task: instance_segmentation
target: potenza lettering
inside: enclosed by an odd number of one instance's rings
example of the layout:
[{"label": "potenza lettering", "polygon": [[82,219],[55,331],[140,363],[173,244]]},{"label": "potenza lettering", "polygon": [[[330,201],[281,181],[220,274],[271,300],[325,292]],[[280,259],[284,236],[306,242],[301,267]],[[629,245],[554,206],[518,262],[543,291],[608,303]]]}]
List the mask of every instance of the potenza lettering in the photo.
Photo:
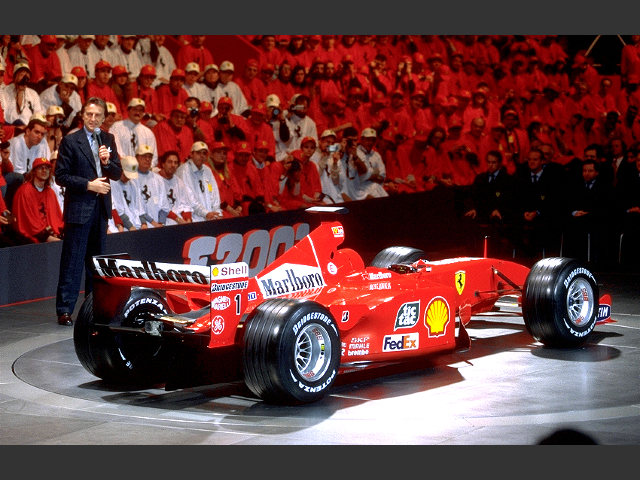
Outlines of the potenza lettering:
[{"label": "potenza lettering", "polygon": [[107,278],[124,278],[182,283],[200,284],[204,285],[209,283],[210,268],[206,267],[190,265],[175,264],[107,258],[94,258],[94,265],[98,274],[102,277]]}]

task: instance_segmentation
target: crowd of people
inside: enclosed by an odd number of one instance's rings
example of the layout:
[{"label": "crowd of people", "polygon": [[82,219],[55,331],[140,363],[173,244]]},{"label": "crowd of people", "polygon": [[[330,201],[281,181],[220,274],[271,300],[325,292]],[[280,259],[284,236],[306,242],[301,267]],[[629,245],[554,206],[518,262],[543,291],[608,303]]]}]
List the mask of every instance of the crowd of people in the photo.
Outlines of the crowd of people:
[{"label": "crowd of people", "polygon": [[640,35],[631,35],[616,54],[620,59],[618,72],[602,75],[586,51],[569,52],[565,35],[244,35],[256,53],[240,66],[223,51],[210,51],[204,35],[177,36],[174,53],[165,47],[166,35],[1,35],[0,40],[0,151],[2,162],[0,209],[1,244],[57,241],[64,235],[62,191],[55,181],[55,166],[61,139],[82,127],[82,106],[87,98],[98,97],[107,101],[107,116],[101,128],[114,135],[123,170],[120,180],[112,181],[113,217],[108,225],[110,233],[344,202],[446,188],[462,191],[459,216],[501,239],[506,252],[518,251],[526,255],[576,255],[603,262],[612,261],[621,233],[630,246],[640,231],[640,89]]}]

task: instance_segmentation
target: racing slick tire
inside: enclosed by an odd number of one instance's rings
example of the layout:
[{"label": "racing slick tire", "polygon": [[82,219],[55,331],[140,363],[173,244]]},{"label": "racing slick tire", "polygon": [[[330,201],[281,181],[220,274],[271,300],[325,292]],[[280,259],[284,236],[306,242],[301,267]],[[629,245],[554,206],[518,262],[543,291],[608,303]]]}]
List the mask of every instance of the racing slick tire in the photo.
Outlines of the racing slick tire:
[{"label": "racing slick tire", "polygon": [[379,252],[370,263],[370,267],[387,268],[394,264],[408,264],[413,263],[421,259],[425,259],[426,255],[424,251],[416,248],[400,246],[392,246],[384,249]]},{"label": "racing slick tire", "polygon": [[243,342],[243,367],[244,381],[253,394],[269,403],[289,405],[315,402],[324,397],[336,378],[340,361],[341,347],[337,324],[328,309],[317,303],[307,300],[283,298],[265,301],[252,311],[246,321]]},{"label": "racing slick tire", "polygon": [[[93,295],[91,292],[83,302],[74,327],[74,346],[79,360],[86,370],[108,383],[132,385],[154,385],[162,382],[166,379],[167,361],[162,346],[162,338],[135,331],[127,332],[110,330],[107,325],[96,323],[93,312]],[[167,305],[161,295],[151,289],[133,289],[130,296],[123,307],[117,321],[121,327],[135,328],[144,328],[144,321],[147,313],[167,313]]]},{"label": "racing slick tire", "polygon": [[522,308],[524,321],[528,332],[537,340],[547,346],[564,348],[578,346],[584,343],[596,324],[599,306],[599,291],[594,275],[577,260],[569,258],[549,257],[536,262],[530,270],[523,289]]}]

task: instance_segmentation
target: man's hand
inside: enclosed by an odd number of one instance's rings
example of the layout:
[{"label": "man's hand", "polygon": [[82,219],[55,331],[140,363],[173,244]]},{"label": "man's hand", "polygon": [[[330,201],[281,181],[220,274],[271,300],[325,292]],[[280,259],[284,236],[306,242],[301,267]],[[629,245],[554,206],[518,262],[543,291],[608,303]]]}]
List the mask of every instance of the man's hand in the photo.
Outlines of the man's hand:
[{"label": "man's hand", "polygon": [[110,189],[110,183],[106,177],[100,177],[88,182],[87,190],[94,192],[98,194],[105,194],[109,193]]}]

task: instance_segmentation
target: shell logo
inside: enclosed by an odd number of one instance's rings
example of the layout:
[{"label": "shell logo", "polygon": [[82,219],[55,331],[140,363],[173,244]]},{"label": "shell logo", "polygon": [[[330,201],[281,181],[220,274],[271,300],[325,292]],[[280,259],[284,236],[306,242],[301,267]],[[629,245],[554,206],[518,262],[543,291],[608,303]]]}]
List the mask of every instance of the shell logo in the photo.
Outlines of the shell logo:
[{"label": "shell logo", "polygon": [[219,271],[218,267],[214,267],[212,270],[212,274],[213,276],[217,276],[219,275]]},{"label": "shell logo", "polygon": [[434,297],[428,305],[425,312],[424,323],[428,331],[428,337],[440,337],[446,333],[446,328],[450,321],[450,310],[447,301],[442,297]]}]

